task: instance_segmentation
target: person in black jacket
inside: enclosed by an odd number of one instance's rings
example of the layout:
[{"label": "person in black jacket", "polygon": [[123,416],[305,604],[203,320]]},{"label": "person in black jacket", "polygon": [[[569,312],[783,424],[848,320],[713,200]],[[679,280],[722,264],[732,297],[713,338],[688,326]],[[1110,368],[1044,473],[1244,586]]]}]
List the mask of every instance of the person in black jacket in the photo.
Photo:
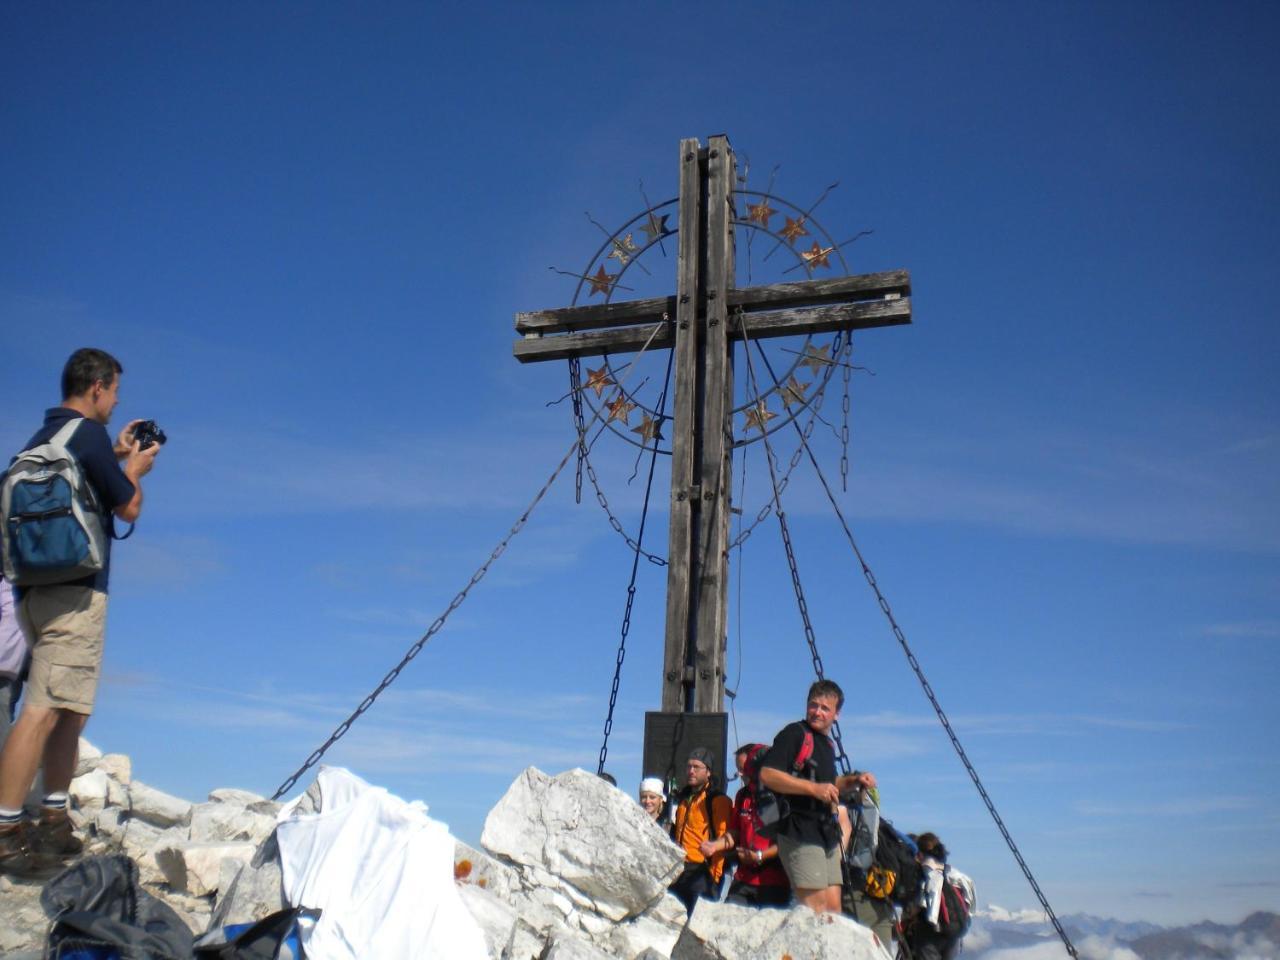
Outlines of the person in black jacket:
[{"label": "person in black jacket", "polygon": [[[876,780],[870,772],[857,772],[837,778],[835,749],[829,736],[845,700],[841,688],[832,680],[819,680],[810,687],[807,697],[805,720],[790,724],[779,732],[761,764],[760,779],[765,787],[789,800],[790,813],[779,825],[777,837],[779,855],[797,900],[818,912],[841,912],[840,830],[837,815],[840,793],[860,787],[875,788]],[[812,752],[798,769],[796,763],[811,741]]]}]

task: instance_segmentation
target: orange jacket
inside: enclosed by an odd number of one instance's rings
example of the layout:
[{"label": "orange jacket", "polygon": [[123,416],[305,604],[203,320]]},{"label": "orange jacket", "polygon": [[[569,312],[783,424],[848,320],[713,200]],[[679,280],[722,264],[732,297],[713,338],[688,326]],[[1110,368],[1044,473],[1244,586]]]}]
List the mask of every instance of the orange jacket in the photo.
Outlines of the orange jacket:
[{"label": "orange jacket", "polygon": [[[706,860],[699,847],[702,842],[724,836],[728,829],[732,813],[732,802],[724,794],[716,794],[711,801],[711,817],[713,830],[708,830],[707,815],[707,787],[696,794],[680,802],[677,808],[672,830],[673,838],[684,849],[687,863],[700,863]],[[724,869],[724,853],[717,853],[711,859],[709,870],[714,881],[719,881]]]}]

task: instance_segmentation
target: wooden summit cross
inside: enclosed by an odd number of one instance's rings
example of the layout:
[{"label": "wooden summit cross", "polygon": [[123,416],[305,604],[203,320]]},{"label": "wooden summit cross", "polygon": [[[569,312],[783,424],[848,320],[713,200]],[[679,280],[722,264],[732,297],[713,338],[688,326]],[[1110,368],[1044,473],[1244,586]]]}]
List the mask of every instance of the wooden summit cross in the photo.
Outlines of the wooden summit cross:
[{"label": "wooden summit cross", "polygon": [[675,349],[675,391],[672,424],[672,467],[662,711],[670,713],[723,712],[727,623],[727,566],[730,520],[733,389],[732,348],[743,336],[743,320],[751,340],[911,323],[910,280],[907,270],[735,289],[734,211],[735,159],[727,137],[714,135],[703,149],[696,138],[681,140],[677,282],[676,296],[518,313],[514,354],[520,362],[559,360],[660,348]]}]

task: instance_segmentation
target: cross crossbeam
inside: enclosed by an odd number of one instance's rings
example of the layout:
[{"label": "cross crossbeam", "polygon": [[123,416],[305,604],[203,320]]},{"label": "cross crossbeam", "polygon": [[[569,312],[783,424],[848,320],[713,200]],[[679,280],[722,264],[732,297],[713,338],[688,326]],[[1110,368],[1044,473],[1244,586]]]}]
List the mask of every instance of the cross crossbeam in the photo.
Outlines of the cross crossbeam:
[{"label": "cross crossbeam", "polygon": [[707,713],[723,711],[727,614],[727,564],[730,515],[734,344],[739,341],[854,330],[911,323],[911,282],[907,270],[734,289],[734,207],[735,159],[726,137],[712,137],[704,149],[695,138],[681,141],[677,292],[671,296],[518,313],[514,357],[523,363],[635,352],[643,347],[675,349],[675,394],[671,433],[672,459],[667,605],[662,710]]}]

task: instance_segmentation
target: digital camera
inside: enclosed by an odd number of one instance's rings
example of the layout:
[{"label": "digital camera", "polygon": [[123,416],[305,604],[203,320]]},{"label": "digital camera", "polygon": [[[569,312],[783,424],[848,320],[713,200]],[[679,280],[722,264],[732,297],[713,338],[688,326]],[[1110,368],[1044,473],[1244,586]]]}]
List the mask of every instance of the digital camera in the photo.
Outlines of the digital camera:
[{"label": "digital camera", "polygon": [[167,436],[154,420],[144,420],[134,428],[134,438],[140,445],[140,449],[146,449],[155,444],[162,445],[166,443]]}]

